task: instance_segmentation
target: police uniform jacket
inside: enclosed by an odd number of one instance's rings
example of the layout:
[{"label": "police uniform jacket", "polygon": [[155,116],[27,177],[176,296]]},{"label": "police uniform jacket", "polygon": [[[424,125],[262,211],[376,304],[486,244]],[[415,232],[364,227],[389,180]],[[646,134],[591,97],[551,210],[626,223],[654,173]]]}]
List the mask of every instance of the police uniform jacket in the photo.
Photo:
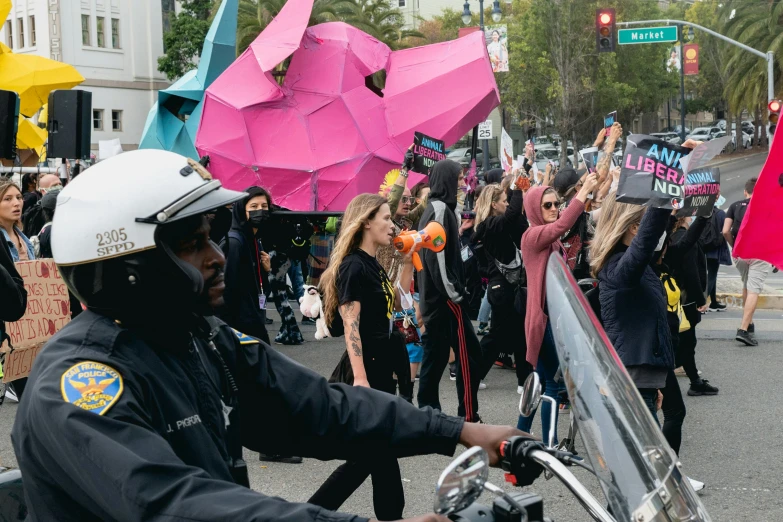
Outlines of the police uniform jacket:
[{"label": "police uniform jacket", "polygon": [[37,358],[11,436],[23,478],[31,521],[156,520],[222,520],[295,522],[316,521],[361,521],[365,518],[334,513],[312,505],[292,503],[263,495],[237,483],[246,482],[236,472],[241,466],[241,447],[272,454],[294,454],[312,458],[353,460],[383,455],[401,457],[432,453],[452,455],[464,422],[428,408],[419,410],[400,399],[372,389],[333,384],[267,346],[210,318],[200,333],[130,330],[102,315],[87,310],[49,340]]}]

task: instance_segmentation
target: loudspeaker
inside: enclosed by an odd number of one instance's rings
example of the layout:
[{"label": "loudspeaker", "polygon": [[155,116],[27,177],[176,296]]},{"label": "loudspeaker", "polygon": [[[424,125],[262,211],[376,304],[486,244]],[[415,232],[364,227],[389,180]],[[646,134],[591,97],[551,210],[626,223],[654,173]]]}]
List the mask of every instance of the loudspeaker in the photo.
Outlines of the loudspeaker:
[{"label": "loudspeaker", "polygon": [[92,92],[80,90],[55,90],[50,93],[48,104],[48,136],[47,157],[56,158],[82,159],[88,157],[90,153],[92,122],[91,116],[92,108]]},{"label": "loudspeaker", "polygon": [[423,269],[422,264],[417,252],[422,248],[426,248],[435,252],[440,252],[446,247],[446,234],[442,225],[435,221],[431,221],[423,230],[417,231],[413,230],[403,232],[392,240],[396,249],[400,252],[406,254],[412,250],[414,251],[413,258],[413,264],[419,272]]},{"label": "loudspeaker", "polygon": [[18,93],[11,91],[0,90],[0,158],[13,159],[16,157],[16,140],[18,128],[18,123],[20,103]]}]

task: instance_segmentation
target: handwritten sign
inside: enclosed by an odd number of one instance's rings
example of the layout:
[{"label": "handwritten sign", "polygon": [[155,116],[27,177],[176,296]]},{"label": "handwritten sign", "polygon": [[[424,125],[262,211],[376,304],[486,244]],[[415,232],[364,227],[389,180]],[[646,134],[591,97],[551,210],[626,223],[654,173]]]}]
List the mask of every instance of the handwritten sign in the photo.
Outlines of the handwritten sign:
[{"label": "handwritten sign", "polygon": [[433,165],[437,162],[446,158],[445,151],[445,142],[432,138],[419,132],[415,132],[414,137],[414,147],[413,151],[414,157],[414,162],[413,171],[422,174],[428,174]]},{"label": "handwritten sign", "polygon": [[16,263],[17,270],[23,279],[27,293],[27,311],[19,321],[6,323],[6,331],[10,338],[11,349],[6,342],[2,348],[7,352],[4,365],[4,382],[10,382],[29,375],[33,363],[43,345],[70,320],[69,294],[67,288],[52,258]]},{"label": "handwritten sign", "polygon": [[684,188],[684,203],[683,208],[677,211],[677,217],[701,216],[709,216],[720,193],[720,168],[701,168],[690,172],[686,176],[686,182]]}]

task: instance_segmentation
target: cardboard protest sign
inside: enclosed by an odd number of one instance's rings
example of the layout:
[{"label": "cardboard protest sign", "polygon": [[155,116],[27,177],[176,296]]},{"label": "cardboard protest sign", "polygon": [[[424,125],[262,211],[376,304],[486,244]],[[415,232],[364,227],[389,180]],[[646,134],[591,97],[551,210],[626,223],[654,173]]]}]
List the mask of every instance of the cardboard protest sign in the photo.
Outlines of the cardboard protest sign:
[{"label": "cardboard protest sign", "polygon": [[706,165],[712,159],[720,153],[732,139],[729,135],[702,143],[694,148],[692,152],[687,156],[681,158],[681,163],[686,173],[693,171]]},{"label": "cardboard protest sign", "polygon": [[677,217],[700,216],[709,216],[712,212],[715,203],[720,192],[720,168],[701,168],[690,171],[686,175],[686,179],[684,187],[684,203],[682,209],[677,211]]},{"label": "cardboard protest sign", "polygon": [[52,259],[41,259],[16,263],[17,270],[23,279],[28,296],[26,313],[19,321],[6,323],[6,331],[10,338],[10,348],[6,342],[2,347],[6,353],[4,367],[4,382],[10,382],[27,376],[38,353],[46,341],[70,321],[69,293]]},{"label": "cardboard protest sign", "polygon": [[513,140],[510,135],[506,132],[505,128],[502,128],[501,139],[501,153],[500,157],[502,169],[506,172],[512,168],[514,155],[513,146]]},{"label": "cardboard protest sign", "polygon": [[415,132],[414,137],[414,147],[413,151],[414,157],[414,162],[413,171],[422,174],[428,175],[430,170],[435,163],[446,158],[444,141],[438,140],[419,132]]}]

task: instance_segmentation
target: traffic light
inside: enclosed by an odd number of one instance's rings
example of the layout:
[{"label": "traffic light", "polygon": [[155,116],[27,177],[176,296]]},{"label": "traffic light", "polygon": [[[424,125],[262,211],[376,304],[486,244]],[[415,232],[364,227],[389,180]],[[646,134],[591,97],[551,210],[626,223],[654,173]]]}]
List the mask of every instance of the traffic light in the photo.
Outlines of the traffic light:
[{"label": "traffic light", "polygon": [[614,52],[616,44],[615,37],[615,26],[616,20],[615,13],[615,9],[611,8],[605,8],[596,10],[596,34],[597,50],[599,53],[604,52]]},{"label": "traffic light", "polygon": [[769,135],[774,135],[775,129],[778,122],[781,110],[783,107],[783,102],[780,100],[773,100],[768,103],[769,116],[768,120],[770,125],[769,130]]}]

